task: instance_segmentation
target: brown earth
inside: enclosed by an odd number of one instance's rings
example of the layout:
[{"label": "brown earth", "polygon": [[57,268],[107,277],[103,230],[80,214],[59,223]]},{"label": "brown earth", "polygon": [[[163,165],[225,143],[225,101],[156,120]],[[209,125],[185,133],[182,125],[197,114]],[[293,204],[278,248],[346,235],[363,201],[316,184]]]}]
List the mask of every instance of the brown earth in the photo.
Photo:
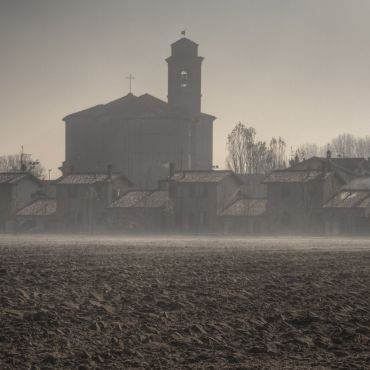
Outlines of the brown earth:
[{"label": "brown earth", "polygon": [[0,369],[294,369],[370,369],[370,240],[286,239],[164,239],[65,238],[1,237],[0,242]]}]

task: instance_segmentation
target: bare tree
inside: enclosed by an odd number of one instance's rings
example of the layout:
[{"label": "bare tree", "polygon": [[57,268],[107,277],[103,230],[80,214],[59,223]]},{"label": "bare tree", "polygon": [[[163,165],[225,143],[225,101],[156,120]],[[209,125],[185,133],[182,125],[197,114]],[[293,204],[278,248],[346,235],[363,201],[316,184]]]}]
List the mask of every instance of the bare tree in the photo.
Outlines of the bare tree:
[{"label": "bare tree", "polygon": [[321,156],[326,155],[325,151],[325,147],[321,147],[317,144],[315,143],[304,143],[297,147],[296,154],[297,155],[299,160],[301,161],[310,158],[314,156]]},{"label": "bare tree", "polygon": [[357,137],[351,134],[341,134],[333,138],[330,142],[328,146],[326,145],[320,146],[315,143],[309,143],[301,144],[297,149],[295,153],[298,157],[300,161],[310,158],[314,156],[326,156],[326,153],[329,147],[333,156],[340,157],[361,157],[366,158],[370,157],[370,136],[361,137]]},{"label": "bare tree", "polygon": [[273,138],[270,142],[269,146],[263,141],[256,140],[256,130],[252,127],[247,127],[240,122],[239,121],[228,136],[227,141],[227,147],[228,155],[226,161],[227,167],[238,173],[244,174],[265,173],[277,168],[281,168],[285,167],[286,159],[286,146],[285,141],[281,138],[277,139]]},{"label": "bare tree", "polygon": [[45,178],[45,169],[38,160],[33,160],[31,154],[27,154],[21,153],[23,154],[6,155],[0,156],[0,172],[30,172],[35,176],[40,179]]},{"label": "bare tree", "polygon": [[366,136],[362,138],[357,138],[355,145],[355,155],[359,157],[368,158],[370,157],[370,136]]},{"label": "bare tree", "polygon": [[355,136],[351,134],[341,134],[331,140],[330,147],[332,152],[336,154],[338,156],[347,157],[351,157],[356,156],[355,150],[356,148],[356,142],[357,140]]},{"label": "bare tree", "polygon": [[361,137],[357,137],[351,134],[343,134],[339,135],[331,140],[330,145],[331,150],[334,155],[344,157],[362,157],[366,158],[370,156],[370,136]]},{"label": "bare tree", "polygon": [[280,137],[277,139],[273,137],[270,141],[269,149],[268,170],[280,169],[286,167],[286,144],[284,140]]},{"label": "bare tree", "polygon": [[246,127],[240,122],[236,124],[232,131],[227,138],[227,148],[228,152],[227,163],[227,167],[231,169],[237,173],[244,173],[246,165],[244,162],[244,153],[246,144],[245,143],[245,131]]}]

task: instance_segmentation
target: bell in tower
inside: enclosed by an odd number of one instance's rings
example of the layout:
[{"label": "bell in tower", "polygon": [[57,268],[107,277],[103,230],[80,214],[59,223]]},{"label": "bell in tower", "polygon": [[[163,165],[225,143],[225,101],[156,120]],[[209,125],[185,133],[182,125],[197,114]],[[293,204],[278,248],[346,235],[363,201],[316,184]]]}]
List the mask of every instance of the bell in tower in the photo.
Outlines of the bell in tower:
[{"label": "bell in tower", "polygon": [[192,115],[199,115],[201,111],[201,64],[204,58],[199,56],[198,55],[198,44],[184,37],[183,37],[171,45],[171,56],[166,59],[168,66],[168,103],[176,108],[181,110],[185,113]]}]

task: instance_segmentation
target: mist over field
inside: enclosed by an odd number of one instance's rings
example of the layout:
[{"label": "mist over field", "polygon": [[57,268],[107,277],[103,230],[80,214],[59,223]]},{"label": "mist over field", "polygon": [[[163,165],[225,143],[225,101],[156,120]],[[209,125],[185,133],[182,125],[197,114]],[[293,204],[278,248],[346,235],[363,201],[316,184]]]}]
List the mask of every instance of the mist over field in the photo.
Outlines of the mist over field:
[{"label": "mist over field", "polygon": [[0,363],[0,370],[113,370],[118,369],[193,370],[370,370],[370,47],[370,0],[201,0],[0,0]]},{"label": "mist over field", "polygon": [[111,236],[23,236],[5,236],[0,239],[0,368],[5,369],[71,368],[86,369],[158,368],[179,369],[309,369],[366,369],[369,360],[370,326],[368,287],[370,282],[370,241],[365,239],[303,238],[265,238],[149,237],[126,238]]}]

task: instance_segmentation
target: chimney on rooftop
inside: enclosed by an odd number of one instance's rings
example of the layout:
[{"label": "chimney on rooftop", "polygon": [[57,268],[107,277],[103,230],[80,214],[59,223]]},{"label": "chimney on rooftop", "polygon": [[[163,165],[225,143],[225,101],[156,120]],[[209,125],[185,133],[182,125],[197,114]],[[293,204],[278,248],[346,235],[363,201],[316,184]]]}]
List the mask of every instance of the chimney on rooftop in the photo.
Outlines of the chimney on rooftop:
[{"label": "chimney on rooftop", "polygon": [[169,165],[169,177],[172,178],[174,176],[175,172],[175,164],[172,162],[170,162]]},{"label": "chimney on rooftop", "polygon": [[112,176],[112,166],[110,163],[107,167],[107,169],[108,177],[111,178]]},{"label": "chimney on rooftop", "polygon": [[328,149],[326,155],[326,169],[324,170],[329,171],[330,171],[331,167],[331,162],[330,164],[332,155],[329,144],[328,146]]}]

